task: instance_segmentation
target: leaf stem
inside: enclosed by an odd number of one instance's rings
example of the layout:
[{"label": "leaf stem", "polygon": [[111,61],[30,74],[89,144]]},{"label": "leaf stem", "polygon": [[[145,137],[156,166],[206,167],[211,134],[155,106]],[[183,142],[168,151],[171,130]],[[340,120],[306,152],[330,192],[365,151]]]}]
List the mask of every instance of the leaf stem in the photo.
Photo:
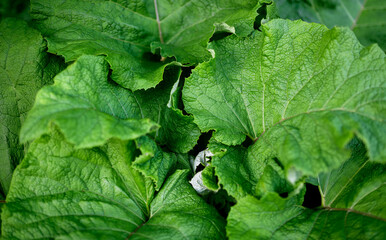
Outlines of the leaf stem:
[{"label": "leaf stem", "polygon": [[127,240],[131,238],[131,236],[132,236],[146,223],[144,222],[138,226],[134,231],[129,234],[125,240]]},{"label": "leaf stem", "polygon": [[161,23],[159,17],[157,2],[157,0],[154,0],[154,5],[155,9],[156,19],[158,25],[159,35],[160,41],[163,45],[164,42],[162,34],[161,25]]}]

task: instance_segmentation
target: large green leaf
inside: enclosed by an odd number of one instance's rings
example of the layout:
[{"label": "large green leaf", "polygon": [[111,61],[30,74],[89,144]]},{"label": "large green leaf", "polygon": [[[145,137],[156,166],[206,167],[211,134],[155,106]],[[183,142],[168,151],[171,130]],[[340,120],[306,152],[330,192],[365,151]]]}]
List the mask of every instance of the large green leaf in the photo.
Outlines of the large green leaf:
[{"label": "large green leaf", "polygon": [[372,43],[378,43],[384,51],[386,48],[386,32],[385,28],[386,20],[386,0],[336,0],[332,1],[320,0],[275,0],[279,15],[283,18],[288,18],[293,20],[297,19],[301,19],[305,21],[321,23],[330,28],[334,26],[346,26],[352,29],[362,44],[369,45]]},{"label": "large green leaf", "polygon": [[246,38],[229,37],[211,44],[216,56],[213,60],[199,65],[186,81],[183,98],[186,110],[194,115],[195,121],[202,131],[215,130],[213,137],[218,141],[231,145],[240,144],[248,135],[254,142],[254,151],[257,158],[278,158],[287,172],[294,167],[304,173],[315,176],[322,171],[327,171],[337,167],[350,156],[344,146],[352,139],[354,132],[366,143],[371,160],[382,161],[386,160],[386,129],[385,125],[386,111],[385,105],[386,95],[386,71],[385,54],[379,47],[373,46],[366,48],[359,44],[352,32],[345,28],[336,28],[329,30],[321,25],[302,22],[277,19],[262,25],[262,32],[256,32],[254,36]]},{"label": "large green leaf", "polygon": [[60,128],[67,140],[80,148],[97,146],[102,145],[109,139],[113,137],[125,140],[134,139],[157,129],[158,125],[148,119],[135,119],[140,113],[140,106],[136,105],[136,99],[130,91],[108,82],[107,78],[108,74],[108,66],[103,57],[91,56],[82,56],[72,65],[55,77],[55,85],[44,87],[37,95],[35,105],[28,114],[27,118],[21,129],[20,137],[23,142],[37,138],[43,134],[49,132],[50,124],[54,123]]},{"label": "large green leaf", "polygon": [[1,124],[0,133],[0,184],[5,193],[8,192],[13,170],[23,157],[26,146],[20,144],[18,138],[20,127],[24,120],[34,101],[37,91],[43,86],[51,83],[54,75],[62,69],[64,64],[60,59],[45,52],[46,48],[46,44],[39,32],[33,29],[28,27],[24,21],[12,19],[4,19],[0,24],[0,57],[1,61],[0,68],[0,120]]},{"label": "large green leaf", "polygon": [[[180,110],[167,107],[174,82],[179,78],[180,69],[171,69],[165,72],[164,81],[154,89],[132,92],[108,81],[108,67],[103,57],[91,56],[82,56],[72,65],[55,78],[55,85],[43,89],[37,96],[37,100],[25,123],[22,128],[21,137],[24,141],[34,139],[49,131],[49,123],[53,122],[59,126],[68,140],[80,147],[91,147],[101,145],[112,137],[123,139],[133,139],[155,130],[155,139],[161,144],[165,144],[171,149],[178,152],[187,152],[195,145],[200,133],[191,116],[184,116]],[[157,124],[161,125],[161,130],[157,130]]]},{"label": "large green leaf", "polygon": [[3,223],[2,227],[4,239],[47,239],[51,238],[60,239],[170,239],[171,235],[175,239],[224,239],[225,222],[214,209],[198,196],[186,180],[186,171],[177,171],[169,178],[156,196],[150,180],[145,180],[142,175],[131,167],[132,162],[135,156],[135,144],[131,142],[123,142],[119,140],[111,140],[105,147],[82,150],[76,150],[72,145],[65,142],[57,134],[52,137],[45,135],[33,143],[26,157],[16,170],[2,215]]},{"label": "large green leaf", "polygon": [[360,144],[355,144],[353,152],[353,157],[336,170],[320,176],[319,181],[324,204],[321,208],[313,209],[308,209],[301,206],[301,200],[298,195],[288,199],[280,198],[277,194],[269,193],[260,200],[249,196],[239,201],[236,206],[232,208],[228,218],[227,233],[230,239],[332,239],[385,239],[386,217],[385,204],[382,200],[386,193],[385,183],[386,179],[386,165],[372,162],[368,160],[364,146]]},{"label": "large green leaf", "polygon": [[214,24],[226,23],[234,27],[237,34],[248,35],[253,29],[253,23],[258,5],[258,0],[207,1],[193,0],[183,0],[171,2],[167,0],[138,0],[134,1],[80,0],[57,1],[41,0],[31,0],[31,13],[39,29],[48,40],[49,51],[64,56],[67,61],[71,61],[83,54],[107,55],[107,60],[113,69],[112,79],[127,88],[134,90],[152,88],[161,81],[164,68],[169,64],[169,60],[165,61],[149,56],[151,52],[155,53],[161,47],[161,56],[168,57],[175,56],[178,62],[194,64],[209,59],[212,55],[207,51],[206,46],[214,30]]}]

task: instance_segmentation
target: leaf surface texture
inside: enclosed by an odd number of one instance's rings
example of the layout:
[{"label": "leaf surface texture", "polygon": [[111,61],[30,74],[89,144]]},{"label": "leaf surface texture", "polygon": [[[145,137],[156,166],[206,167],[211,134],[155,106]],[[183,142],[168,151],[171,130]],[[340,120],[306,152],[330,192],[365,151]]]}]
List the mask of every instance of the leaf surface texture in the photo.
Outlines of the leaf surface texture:
[{"label": "leaf surface texture", "polygon": [[354,133],[359,135],[369,149],[370,160],[383,161],[386,155],[385,146],[385,81],[386,71],[385,56],[382,50],[376,46],[365,48],[358,42],[352,32],[344,28],[336,28],[329,30],[320,24],[311,24],[299,21],[273,20],[263,26],[262,32],[256,32],[254,36],[247,38],[230,37],[211,44],[216,56],[213,60],[199,65],[187,80],[183,93],[184,103],[188,112],[193,114],[196,122],[202,131],[215,130],[214,139],[228,145],[242,144],[246,136],[255,141],[253,145],[255,155],[270,158],[278,157],[287,171],[292,167],[314,176],[323,171],[327,171],[337,167],[350,156],[348,151],[343,148],[352,138]]},{"label": "leaf surface texture", "polygon": [[214,208],[206,204],[204,200],[198,197],[187,181],[186,176],[187,171],[176,171],[167,181],[160,191],[156,195],[151,181],[145,178],[131,166],[133,160],[135,156],[135,144],[131,142],[124,142],[117,140],[111,140],[103,147],[84,150],[77,150],[70,144],[63,141],[61,136],[55,134],[51,137],[46,135],[35,141],[25,159],[15,172],[11,190],[7,198],[7,203],[2,213],[3,225],[3,238],[9,239],[63,238],[68,239],[74,238],[83,239],[99,238],[128,239],[141,239],[146,238],[169,239],[171,235],[175,239],[224,239],[224,221],[217,213]]},{"label": "leaf surface texture", "polygon": [[49,51],[64,56],[67,61],[72,61],[83,54],[106,55],[112,69],[112,79],[124,87],[134,90],[152,88],[162,80],[163,70],[171,61],[160,61],[160,57],[151,56],[151,52],[156,53],[160,47],[160,52],[163,57],[175,57],[178,62],[193,64],[207,60],[212,56],[205,48],[214,30],[214,23],[226,23],[234,27],[236,32],[241,35],[248,35],[253,29],[253,23],[258,5],[258,1],[252,0],[213,1],[191,0],[171,1],[163,0],[153,1],[149,0],[137,1],[78,0],[62,1],[34,0],[31,3],[31,15],[36,21],[36,25],[47,39]]},{"label": "leaf surface texture", "polygon": [[72,65],[55,77],[55,85],[44,87],[37,95],[35,104],[21,130],[20,138],[24,141],[31,140],[37,138],[43,134],[49,132],[51,123],[55,123],[60,128],[67,140],[80,148],[91,147],[102,145],[109,139],[113,137],[125,140],[134,139],[147,133],[156,130],[159,126],[148,119],[135,119],[140,111],[140,107],[136,103],[135,97],[128,91],[107,81],[108,66],[103,57],[91,56],[82,56]]},{"label": "leaf surface texture", "polygon": [[29,27],[24,21],[13,19],[5,19],[0,24],[0,117],[1,126],[0,131],[0,181],[1,187],[7,194],[12,175],[12,172],[24,155],[24,153],[27,149],[27,145],[20,144],[19,137],[20,128],[26,117],[27,112],[31,109],[37,92],[42,86],[52,83],[52,78],[65,66],[59,57],[45,53],[46,44],[39,32]]},{"label": "leaf surface texture", "polygon": [[165,80],[157,88],[133,92],[119,86],[108,80],[108,66],[103,57],[91,56],[82,56],[72,65],[55,77],[55,85],[44,88],[39,93],[34,107],[29,114],[28,119],[21,130],[21,137],[24,141],[34,139],[49,131],[50,122],[57,124],[68,140],[79,148],[103,145],[109,139],[113,137],[125,140],[133,139],[154,131],[154,138],[161,144],[165,144],[171,149],[178,152],[188,152],[195,144],[201,132],[193,122],[193,117],[184,116],[179,109],[167,106],[174,82],[179,78],[180,71],[177,67],[165,72]]},{"label": "leaf surface texture", "polygon": [[301,195],[283,199],[275,193],[269,193],[259,200],[253,197],[249,196],[239,201],[236,206],[232,209],[228,218],[227,232],[230,239],[381,239],[385,239],[386,215],[384,205],[378,201],[386,194],[385,182],[386,178],[385,164],[370,162],[366,156],[366,151],[363,145],[357,142],[351,146],[353,150],[353,156],[338,169],[332,171],[319,176],[320,187],[324,205],[320,208],[310,209],[301,206]]}]

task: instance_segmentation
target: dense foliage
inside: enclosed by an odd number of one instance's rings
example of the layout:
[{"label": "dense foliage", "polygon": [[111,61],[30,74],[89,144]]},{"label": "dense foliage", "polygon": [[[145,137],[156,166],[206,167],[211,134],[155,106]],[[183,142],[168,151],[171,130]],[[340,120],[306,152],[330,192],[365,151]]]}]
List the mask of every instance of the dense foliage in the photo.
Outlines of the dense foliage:
[{"label": "dense foliage", "polygon": [[0,3],[0,183],[1,239],[293,239],[386,239],[386,57],[385,0],[242,0],[212,1],[190,0],[70,0],[56,1],[44,0],[18,1],[7,0]]}]

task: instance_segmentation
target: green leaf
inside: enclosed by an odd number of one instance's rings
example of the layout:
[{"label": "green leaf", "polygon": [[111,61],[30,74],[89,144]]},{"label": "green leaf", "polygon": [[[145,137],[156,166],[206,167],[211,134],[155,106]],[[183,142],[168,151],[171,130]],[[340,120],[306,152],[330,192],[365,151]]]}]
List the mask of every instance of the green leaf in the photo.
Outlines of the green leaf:
[{"label": "green leaf", "polygon": [[[143,213],[147,216],[150,214],[150,205],[154,197],[154,193],[155,191],[153,183],[150,178],[145,178],[142,174],[132,167],[134,158],[136,157],[136,144],[132,141],[122,141],[115,139],[111,139],[113,140],[109,140],[107,144],[101,147],[102,151],[105,152],[108,159],[111,163],[111,166],[117,173],[126,186],[126,189],[130,189],[130,197],[135,200],[137,205]],[[54,143],[56,147],[62,143],[59,141]],[[67,144],[70,148],[73,146]]]},{"label": "green leaf", "polygon": [[178,94],[180,94],[181,89],[178,88],[179,78],[181,73],[180,68],[169,68],[164,74],[164,80],[153,89],[135,91],[133,94],[134,95],[141,110],[139,117],[144,117],[149,118],[158,123],[161,127],[155,133],[154,137],[157,142],[162,145],[166,145],[169,149],[176,152],[185,153],[192,149],[196,144],[201,133],[198,127],[193,121],[193,117],[185,115],[182,112],[177,106],[180,105],[181,100],[176,98]]},{"label": "green leaf", "polygon": [[350,27],[354,32],[362,44],[366,46],[376,42],[384,50],[386,50],[386,31],[384,27],[386,23],[385,15],[386,13],[386,1],[372,0],[338,0],[330,1],[326,4],[329,1],[315,0],[300,1],[284,0],[275,0],[280,17],[292,19],[292,20],[299,19],[309,22],[321,23],[330,28],[337,26],[343,26]]},{"label": "green leaf", "polygon": [[386,194],[386,188],[385,184],[386,178],[386,165],[372,162],[369,159],[366,155],[367,153],[364,144],[355,139],[350,144],[350,148],[353,149],[352,157],[337,169],[327,173],[320,174],[318,178],[319,186],[322,197],[322,203],[325,208],[335,210],[333,209],[347,208],[350,210],[363,212],[384,218],[386,218],[386,212],[385,205],[378,201]]},{"label": "green leaf", "polygon": [[162,150],[153,140],[146,136],[136,139],[136,144],[143,154],[136,158],[135,162],[133,163],[133,167],[142,173],[147,177],[151,178],[155,184],[155,189],[158,191],[167,177],[171,172],[175,166],[177,162],[177,156],[173,153],[169,153]]},{"label": "green leaf", "polygon": [[132,104],[136,102],[134,96],[127,90],[108,82],[107,78],[108,72],[108,66],[103,57],[89,56],[82,56],[72,65],[55,77],[55,85],[44,87],[37,95],[35,104],[29,113],[27,119],[23,125],[21,130],[20,137],[23,142],[37,138],[43,134],[49,132],[50,123],[55,123],[61,130],[68,141],[74,144],[79,148],[92,147],[102,145],[109,139],[114,137],[124,140],[134,139],[158,128],[158,125],[148,119],[136,119],[140,111],[140,107]]},{"label": "green leaf", "polygon": [[177,162],[175,168],[178,169],[182,170],[186,170],[190,173],[193,173],[190,163],[189,158],[190,156],[188,154],[184,154],[178,153],[176,154],[177,158]]},{"label": "green leaf", "polygon": [[363,45],[369,45],[373,43],[377,43],[385,52],[386,50],[386,31],[384,26],[386,25],[386,17],[385,19],[386,11],[386,1],[366,0],[363,4],[360,15],[358,15],[355,21],[350,27]]},{"label": "green leaf", "polygon": [[[22,129],[21,138],[25,140],[30,140],[38,137],[49,130],[49,122],[53,122],[59,126],[68,140],[80,147],[91,147],[101,145],[106,142],[109,138],[114,137],[126,140],[133,139],[155,130],[154,136],[157,142],[177,152],[187,152],[195,145],[200,134],[198,127],[193,122],[193,117],[183,115],[181,110],[167,107],[174,82],[180,77],[180,68],[171,68],[164,73],[164,81],[154,89],[132,92],[108,81],[108,67],[103,57],[87,56],[82,56],[70,67],[56,77],[54,86],[45,88],[38,94],[37,101],[26,122]],[[162,126],[158,129],[157,124]]]},{"label": "green leaf", "polygon": [[254,148],[258,159],[260,154],[269,159],[277,157],[287,172],[293,167],[315,177],[318,173],[336,168],[349,157],[349,151],[345,150],[345,145],[352,139],[354,132],[366,143],[371,160],[382,161],[386,160],[386,132],[385,123],[386,113],[384,104],[386,97],[385,87],[386,65],[384,52],[376,46],[365,48],[359,44],[352,32],[345,28],[336,28],[329,30],[323,25],[277,19],[262,26],[262,32],[255,32],[254,36],[246,38],[229,37],[211,44],[216,56],[213,60],[199,65],[187,80],[183,93],[183,98],[186,110],[194,115],[195,121],[202,131],[215,130],[213,135],[216,140],[229,145],[241,144],[247,136],[256,142]]},{"label": "green leaf", "polygon": [[124,87],[134,90],[152,88],[161,81],[164,68],[169,65],[171,60],[161,61],[155,57],[151,57],[149,53],[160,51],[163,57],[176,57],[178,62],[192,64],[208,60],[211,56],[206,47],[210,37],[213,33],[215,23],[227,23],[235,28],[236,34],[247,35],[253,30],[253,23],[258,5],[258,1],[254,0],[211,1],[185,0],[170,2],[165,0],[151,1],[111,1],[99,0],[95,1],[85,0],[55,1],[41,0],[31,0],[31,15],[36,21],[36,25],[47,39],[50,52],[63,55],[67,61],[72,61],[83,54],[106,55],[112,69],[112,79]]},{"label": "green leaf", "polygon": [[64,64],[59,58],[46,53],[46,44],[39,32],[29,27],[24,21],[13,19],[4,19],[0,24],[0,57],[1,61],[0,68],[0,120],[1,124],[0,133],[0,186],[7,194],[10,184],[13,170],[22,159],[27,146],[20,144],[18,138],[20,127],[24,120],[34,101],[37,91],[43,86],[47,84],[51,84],[53,76],[63,68]]},{"label": "green leaf", "polygon": [[279,194],[291,193],[294,189],[294,188],[290,182],[285,178],[283,171],[281,171],[280,167],[279,169],[275,169],[272,165],[267,165],[264,169],[262,174],[258,181],[256,186],[255,195],[259,197],[263,196],[265,193],[270,192],[275,192]]},{"label": "green leaf", "polygon": [[327,2],[322,0],[294,0],[296,1],[288,0],[274,0],[280,17],[294,20],[299,19],[309,22],[314,22],[323,24],[330,28],[337,26],[351,26],[361,11],[361,7],[363,4],[364,0],[336,0]]},{"label": "green leaf", "polygon": [[213,141],[210,142],[209,149],[214,155],[212,158],[212,164],[215,168],[215,172],[219,179],[219,182],[228,193],[230,195],[237,199],[250,195],[260,196],[267,190],[273,190],[282,193],[292,190],[291,186],[285,179],[284,172],[274,159],[265,156],[264,153],[257,153],[254,146],[250,147],[247,149],[241,146],[230,147]]},{"label": "green leaf", "polygon": [[166,107],[168,105],[161,105],[162,107],[161,113],[157,113],[162,115],[159,123],[162,127],[156,132],[156,139],[160,144],[164,144],[168,146],[171,150],[176,152],[185,153],[192,149],[196,145],[198,140],[201,133],[198,127],[194,122],[193,116],[188,116],[183,114],[181,110],[172,108]]},{"label": "green leaf", "polygon": [[154,189],[145,178],[130,166],[135,156],[135,145],[131,142],[123,142],[119,140],[111,140],[106,146],[99,148],[77,150],[70,144],[64,142],[60,136],[56,135],[52,137],[45,135],[33,143],[26,157],[16,170],[2,215],[3,223],[2,227],[4,239],[26,239],[49,238],[82,239],[142,239],[146,238],[167,239],[171,236],[175,239],[224,239],[225,222],[218,214],[214,208],[206,204],[204,200],[198,197],[187,181],[186,177],[187,171],[177,171],[168,179],[159,192],[155,195]]},{"label": "green leaf", "polygon": [[236,198],[240,198],[253,193],[253,188],[256,184],[258,179],[262,174],[261,169],[259,164],[253,165],[249,162],[250,158],[247,158],[248,154],[246,149],[240,146],[234,147],[229,147],[215,142],[211,142],[209,146],[210,151],[215,154],[212,158],[212,164],[215,168],[215,172],[219,179],[219,182],[228,193],[230,195]]},{"label": "green leaf", "polygon": [[228,219],[227,232],[230,239],[385,239],[386,216],[385,205],[380,200],[386,193],[385,183],[386,177],[386,165],[369,161],[363,145],[356,143],[353,147],[353,157],[343,164],[340,168],[319,177],[320,187],[324,200],[324,207],[315,209],[308,209],[301,206],[300,196],[295,196],[288,199],[284,199],[273,193],[269,193],[259,200],[249,196],[240,200],[236,206],[232,208]]},{"label": "green leaf", "polygon": [[202,172],[202,179],[203,183],[209,190],[217,192],[220,188],[217,178],[215,174],[215,168],[210,165],[209,164]]}]

